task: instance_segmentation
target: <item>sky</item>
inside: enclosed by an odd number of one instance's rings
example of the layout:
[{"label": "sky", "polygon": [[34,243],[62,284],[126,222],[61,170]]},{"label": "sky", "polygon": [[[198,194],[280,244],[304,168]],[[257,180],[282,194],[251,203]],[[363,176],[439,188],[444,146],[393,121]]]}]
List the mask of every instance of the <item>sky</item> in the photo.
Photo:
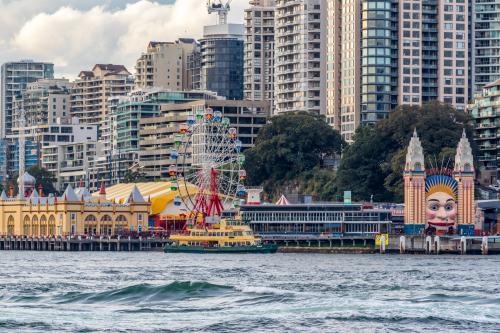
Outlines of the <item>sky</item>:
[{"label": "sky", "polygon": [[[206,8],[206,0],[33,0],[0,0],[0,63],[25,59],[53,62],[55,66],[55,77],[75,78],[81,70],[89,70],[97,63],[123,64],[133,74],[135,61],[146,48],[149,41],[173,41],[180,37],[188,37],[201,38],[204,25],[216,23],[216,14],[208,15]],[[243,11],[248,5],[248,0],[232,0],[228,22],[233,23],[243,23]]]}]

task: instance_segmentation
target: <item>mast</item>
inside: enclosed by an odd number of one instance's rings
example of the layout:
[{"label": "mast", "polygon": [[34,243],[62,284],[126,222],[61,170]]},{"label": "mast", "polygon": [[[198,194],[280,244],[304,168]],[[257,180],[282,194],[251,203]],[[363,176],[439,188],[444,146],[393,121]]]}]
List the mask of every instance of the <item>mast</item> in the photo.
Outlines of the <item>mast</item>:
[{"label": "mast", "polygon": [[26,121],[25,116],[25,112],[24,108],[20,108],[19,121],[18,145],[19,163],[19,175],[18,182],[19,194],[23,198],[25,193],[24,184],[25,162],[25,125]]}]

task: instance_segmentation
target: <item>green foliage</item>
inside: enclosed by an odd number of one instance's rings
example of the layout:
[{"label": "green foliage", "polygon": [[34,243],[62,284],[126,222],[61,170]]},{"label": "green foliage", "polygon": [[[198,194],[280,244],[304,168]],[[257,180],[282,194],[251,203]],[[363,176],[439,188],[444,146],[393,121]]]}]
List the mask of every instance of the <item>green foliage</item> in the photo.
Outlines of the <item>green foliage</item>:
[{"label": "green foliage", "polygon": [[[273,197],[280,193],[285,187],[310,188],[326,194],[327,190],[319,190],[317,185],[307,185],[303,184],[304,179],[314,180],[315,177],[307,176],[308,172],[321,166],[325,158],[340,153],[344,142],[338,133],[327,124],[322,116],[304,112],[288,113],[271,118],[271,122],[260,129],[255,146],[245,151],[245,167],[248,177],[247,183],[251,185],[262,185],[266,193]],[[333,177],[331,174],[326,177]]]},{"label": "green foliage", "polygon": [[145,173],[138,171],[130,171],[130,170],[126,172],[124,176],[124,183],[134,183],[145,182],[146,180],[145,176],[146,177]]},{"label": "green foliage", "polygon": [[[337,176],[337,183],[338,195],[345,190],[352,190],[354,200],[369,200],[372,193],[375,201],[391,201],[400,202],[403,198],[403,191],[402,174],[405,161],[406,149],[414,129],[416,128],[421,141],[427,161],[435,161],[439,164],[449,162],[452,166],[456,148],[464,128],[468,137],[472,139],[472,129],[469,116],[465,113],[457,111],[453,107],[436,102],[420,106],[401,106],[391,113],[388,119],[383,120],[372,127],[358,128],[354,138],[355,142],[347,148],[344,152]],[[470,140],[474,152],[477,151],[473,140]]]},{"label": "green foliage", "polygon": [[[37,166],[30,166],[26,171],[36,179],[36,189],[38,192],[38,187],[41,183],[42,189],[44,194],[47,195],[51,193],[56,193],[56,190],[54,186],[56,180],[51,172],[44,168]],[[7,192],[12,185],[16,194],[17,194],[18,186],[17,182],[19,177],[19,173],[14,173],[9,179],[6,190]]]}]

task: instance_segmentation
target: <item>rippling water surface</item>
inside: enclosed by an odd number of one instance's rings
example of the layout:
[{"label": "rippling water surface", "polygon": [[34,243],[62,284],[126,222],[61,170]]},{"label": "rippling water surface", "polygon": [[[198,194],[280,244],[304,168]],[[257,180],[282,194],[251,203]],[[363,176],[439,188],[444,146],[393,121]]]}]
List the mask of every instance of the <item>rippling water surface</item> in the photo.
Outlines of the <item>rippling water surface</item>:
[{"label": "rippling water surface", "polygon": [[83,332],[106,331],[168,332],[172,331],[195,332],[422,332],[500,332],[500,257],[462,256],[339,255],[323,254],[214,255],[112,252],[108,253],[9,252],[0,252],[0,331],[30,332],[34,331]]}]

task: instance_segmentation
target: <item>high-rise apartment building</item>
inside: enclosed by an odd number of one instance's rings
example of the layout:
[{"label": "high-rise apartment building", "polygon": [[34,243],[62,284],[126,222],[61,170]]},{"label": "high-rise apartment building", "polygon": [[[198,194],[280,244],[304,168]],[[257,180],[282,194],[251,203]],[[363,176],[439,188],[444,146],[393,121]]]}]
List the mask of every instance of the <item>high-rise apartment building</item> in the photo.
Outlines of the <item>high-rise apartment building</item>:
[{"label": "high-rise apartment building", "polygon": [[189,90],[193,89],[193,74],[189,72],[189,63],[193,57],[201,51],[199,45],[194,39],[182,38],[174,42],[155,42],[153,41],[148,44],[147,51],[137,60],[135,68],[136,69],[135,84],[136,88],[141,88],[156,87],[173,90]]},{"label": "high-rise apartment building", "polygon": [[243,58],[244,26],[241,24],[229,24],[205,25],[204,30],[203,37],[200,41],[201,49],[201,90],[216,92],[220,96],[230,99],[236,99],[241,100],[243,97]]},{"label": "high-rise apartment building", "polygon": [[244,60],[244,99],[249,100],[263,100],[270,101],[273,106],[274,94],[274,30],[275,0],[251,0],[249,3],[252,7],[245,9],[245,29]]},{"label": "high-rise apartment building", "polygon": [[29,128],[49,124],[56,123],[58,119],[70,119],[70,92],[72,85],[68,79],[41,79],[28,84],[24,92],[15,96],[13,100],[13,108],[14,110],[12,122],[14,135],[17,135],[20,110],[23,109],[25,113],[25,126]]},{"label": "high-rise apartment building", "polygon": [[[228,118],[232,127],[236,128],[238,137],[242,145],[242,150],[253,147],[260,128],[266,124],[270,114],[270,103],[266,101],[230,100],[216,99],[212,96],[206,96],[209,97],[183,103],[170,103],[161,105],[161,113],[155,117],[141,119],[140,123],[139,160],[141,169],[147,179],[152,180],[168,177],[168,166],[177,162],[171,156],[171,151],[175,146],[175,136],[179,133],[180,125],[186,122],[189,115],[195,115],[198,111],[210,108],[214,111],[220,111],[224,117]],[[189,157],[185,162],[190,163]]]},{"label": "high-rise apartment building", "polygon": [[290,111],[307,111],[319,113],[323,113],[321,100],[322,96],[321,63],[322,54],[321,37],[322,22],[321,13],[321,0],[276,0],[275,19],[275,114]]},{"label": "high-rise apartment building", "polygon": [[1,89],[0,94],[1,98],[0,117],[0,137],[4,138],[12,132],[13,110],[13,101],[15,96],[21,94],[26,88],[29,83],[34,82],[40,79],[53,78],[54,74],[54,65],[51,63],[41,62],[37,62],[29,60],[5,63],[1,67]]},{"label": "high-rise apartment building", "polygon": [[473,93],[480,93],[483,86],[486,84],[492,83],[500,78],[500,0],[474,0],[472,6],[472,28],[473,30],[472,35],[473,47],[472,45],[473,68]]},{"label": "high-rise apartment building", "polygon": [[360,125],[371,124],[388,117],[389,113],[399,104],[420,104],[434,100],[438,100],[452,105],[459,110],[464,110],[469,97],[469,38],[469,5],[466,1],[438,0],[323,0],[325,8],[325,51],[326,114],[329,123],[340,131],[345,140],[352,141],[355,129]]},{"label": "high-rise apartment building", "polygon": [[[370,124],[388,117],[389,113],[397,106],[397,79],[398,75],[397,30],[397,1],[387,0],[383,1],[363,1],[361,14],[362,18],[361,49],[361,101],[360,112],[362,124]],[[352,133],[352,128],[350,128],[350,136]]]},{"label": "high-rise apartment building", "polygon": [[403,0],[399,2],[399,20],[398,24],[399,32],[399,68],[398,72],[399,82],[398,100],[399,104],[420,104],[436,99],[445,103],[452,105],[459,110],[465,111],[468,100],[469,64],[468,54],[469,46],[469,5],[463,0],[454,1],[450,0],[418,1]]},{"label": "high-rise apartment building", "polygon": [[500,93],[500,78],[498,80],[483,87],[482,93],[477,95],[473,105],[471,105],[471,114],[474,120],[475,134],[474,140],[475,140],[479,149],[478,163],[478,167],[480,171],[480,177],[479,181],[484,185],[495,184],[500,178]]},{"label": "high-rise apartment building", "polygon": [[71,94],[71,112],[72,116],[79,118],[81,123],[99,125],[108,114],[108,98],[115,96],[124,96],[133,89],[133,80],[130,73],[123,65],[103,64],[98,64],[90,71],[81,71],[78,78],[74,83]]}]

